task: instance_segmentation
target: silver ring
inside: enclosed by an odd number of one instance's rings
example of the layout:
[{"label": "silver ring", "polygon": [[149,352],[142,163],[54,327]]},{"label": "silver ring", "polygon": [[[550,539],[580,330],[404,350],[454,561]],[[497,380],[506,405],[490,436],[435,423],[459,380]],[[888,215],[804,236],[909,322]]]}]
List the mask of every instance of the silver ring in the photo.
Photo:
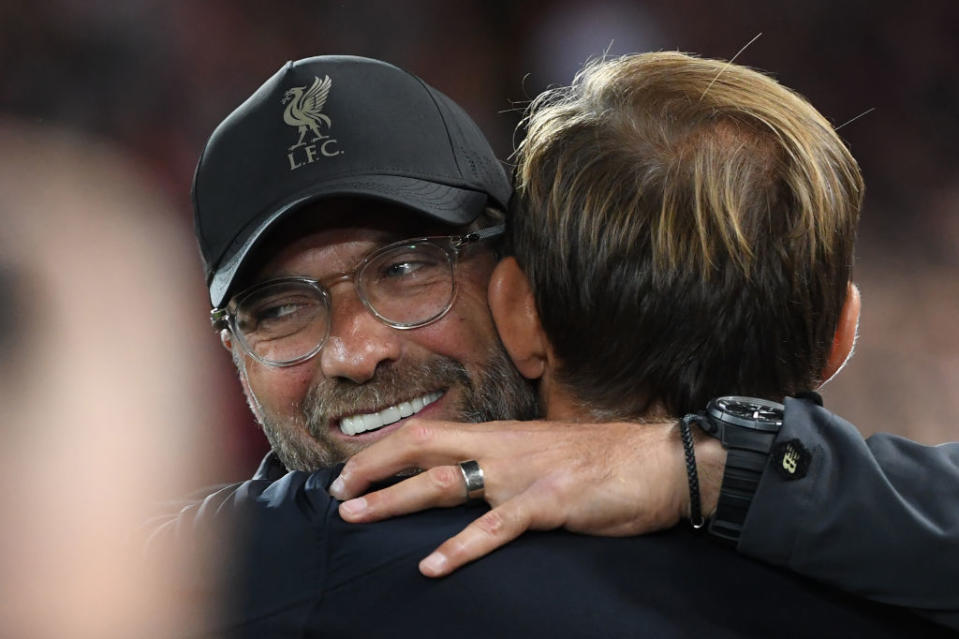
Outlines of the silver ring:
[{"label": "silver ring", "polygon": [[463,475],[467,500],[482,499],[484,495],[485,484],[483,471],[476,460],[468,460],[459,463],[458,465]]}]

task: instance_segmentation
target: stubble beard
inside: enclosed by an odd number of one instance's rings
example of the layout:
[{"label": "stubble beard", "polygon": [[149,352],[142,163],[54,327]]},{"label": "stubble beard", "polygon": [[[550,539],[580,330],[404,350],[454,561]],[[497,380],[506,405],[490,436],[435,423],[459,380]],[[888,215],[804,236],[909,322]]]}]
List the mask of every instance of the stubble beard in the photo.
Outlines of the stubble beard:
[{"label": "stubble beard", "polygon": [[496,342],[485,365],[477,366],[472,378],[463,364],[449,357],[435,356],[425,363],[409,365],[385,364],[378,368],[373,379],[363,384],[337,379],[322,379],[309,390],[302,403],[295,424],[288,424],[282,419],[271,415],[253,398],[248,398],[273,450],[288,470],[312,471],[341,462],[369,444],[345,441],[331,434],[329,420],[352,414],[371,412],[438,390],[460,389],[460,396],[451,419],[464,422],[480,422],[511,419],[532,419],[538,416],[536,395],[530,383],[519,374],[501,344]]}]

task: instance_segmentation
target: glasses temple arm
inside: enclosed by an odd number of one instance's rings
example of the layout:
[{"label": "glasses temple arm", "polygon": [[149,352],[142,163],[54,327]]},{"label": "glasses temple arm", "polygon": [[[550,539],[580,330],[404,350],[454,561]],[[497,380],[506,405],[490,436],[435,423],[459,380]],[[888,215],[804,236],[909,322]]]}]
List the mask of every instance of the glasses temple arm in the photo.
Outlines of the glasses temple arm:
[{"label": "glasses temple arm", "polygon": [[494,238],[503,234],[505,230],[505,224],[502,224],[490,227],[469,233],[463,237],[463,242],[476,242]]},{"label": "glasses temple arm", "polygon": [[210,321],[213,329],[220,330],[229,327],[228,316],[227,310],[222,308],[215,308],[210,311]]}]

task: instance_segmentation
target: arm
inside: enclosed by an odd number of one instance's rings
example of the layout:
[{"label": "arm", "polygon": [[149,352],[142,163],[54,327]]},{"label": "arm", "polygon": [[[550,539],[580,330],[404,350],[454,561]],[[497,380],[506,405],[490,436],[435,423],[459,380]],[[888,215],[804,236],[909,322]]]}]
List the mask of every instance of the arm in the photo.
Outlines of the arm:
[{"label": "arm", "polygon": [[[549,422],[462,424],[414,421],[350,459],[332,492],[340,499],[351,499],[340,506],[341,517],[352,522],[374,521],[426,508],[462,503],[465,498],[462,478],[453,463],[476,458],[486,474],[486,499],[493,509],[437,549],[443,560],[438,564],[421,563],[422,573],[440,577],[514,539],[526,530],[560,528],[603,536],[642,534],[674,525],[689,513],[689,502],[682,448],[673,421],[644,424],[568,424]],[[940,623],[959,628],[959,590],[951,582],[959,570],[959,443],[929,448],[897,437],[878,435],[865,442],[854,427],[809,402],[787,399],[786,421],[777,441],[799,439],[812,454],[806,477],[788,482],[767,466],[750,509],[738,547],[740,552],[871,599],[912,608]],[[700,435],[695,445],[704,514],[714,513],[726,455],[715,439]],[[370,483],[413,465],[429,470],[391,487],[363,495]]]},{"label": "arm", "polygon": [[810,453],[810,464],[805,477],[791,480],[767,466],[747,516],[738,549],[742,553],[836,586],[840,589],[878,601],[912,608],[936,621],[959,629],[959,587],[955,586],[959,568],[959,442],[930,448],[896,436],[880,434],[864,440],[854,426],[812,403],[787,398],[784,425],[776,441],[799,440]]},{"label": "arm", "polygon": [[[421,573],[433,577],[443,576],[513,540],[526,530],[562,529],[599,536],[629,536],[671,527],[689,512],[689,500],[683,451],[676,420],[650,422],[589,424],[539,421],[468,424],[411,419],[402,427],[352,457],[330,489],[335,497],[346,500],[339,508],[342,519],[352,522],[370,522],[424,509],[461,504],[466,499],[464,481],[457,463],[469,459],[477,460],[485,475],[485,499],[493,508],[441,546],[420,564]],[[701,475],[704,512],[715,506],[725,453],[717,440],[699,433],[697,437],[697,466]],[[412,467],[426,471],[384,489],[366,493],[371,483]]]}]

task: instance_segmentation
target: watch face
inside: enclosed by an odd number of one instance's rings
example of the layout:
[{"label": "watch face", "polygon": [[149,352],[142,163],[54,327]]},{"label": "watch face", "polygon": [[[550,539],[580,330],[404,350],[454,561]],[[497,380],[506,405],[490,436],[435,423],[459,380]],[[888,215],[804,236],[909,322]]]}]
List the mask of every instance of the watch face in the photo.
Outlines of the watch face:
[{"label": "watch face", "polygon": [[748,428],[762,430],[777,431],[781,428],[784,412],[784,405],[764,399],[736,396],[726,396],[711,401],[707,408],[707,412],[712,418]]}]

